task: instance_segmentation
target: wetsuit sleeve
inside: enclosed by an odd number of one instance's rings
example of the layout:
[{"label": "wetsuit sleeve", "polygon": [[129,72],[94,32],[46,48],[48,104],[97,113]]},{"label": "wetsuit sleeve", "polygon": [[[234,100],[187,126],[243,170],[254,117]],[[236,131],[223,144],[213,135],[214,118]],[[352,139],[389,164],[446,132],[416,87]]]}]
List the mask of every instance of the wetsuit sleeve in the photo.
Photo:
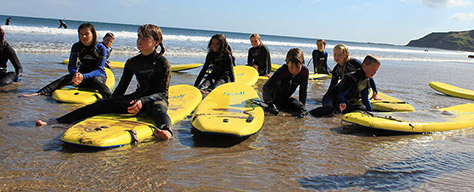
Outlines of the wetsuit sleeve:
[{"label": "wetsuit sleeve", "polygon": [[372,111],[373,110],[371,106],[371,104],[369,100],[369,87],[367,87],[361,91],[361,95],[362,103],[367,107],[365,108],[369,111]]},{"label": "wetsuit sleeve", "polygon": [[22,67],[20,62],[16,54],[16,53],[12,47],[8,44],[7,43],[6,50],[10,53],[9,55],[9,59],[13,66],[14,66],[15,70],[16,78],[15,76],[15,81],[18,81],[19,79],[22,75]]},{"label": "wetsuit sleeve", "polygon": [[97,61],[96,69],[88,73],[82,73],[84,80],[87,79],[95,77],[105,73],[105,68],[104,70],[107,54],[107,49],[102,45],[96,47],[99,55]]},{"label": "wetsuit sleeve", "polygon": [[228,56],[229,58],[229,70],[230,80],[231,82],[235,82],[234,70],[233,67],[235,66],[234,61],[232,57],[233,56],[229,54]]},{"label": "wetsuit sleeve", "polygon": [[354,79],[349,77],[345,77],[337,86],[338,90],[338,98],[340,102],[341,103],[345,103],[345,95],[349,92],[352,87],[357,86],[355,81]]},{"label": "wetsuit sleeve", "polygon": [[273,96],[273,91],[276,88],[278,80],[280,77],[283,70],[281,66],[277,71],[275,71],[268,81],[265,83],[262,89],[262,95],[265,103],[266,103],[269,105],[273,104],[274,99]]},{"label": "wetsuit sleeve", "polygon": [[340,67],[339,64],[335,64],[337,65],[333,68],[332,72],[333,72],[329,88],[328,87],[328,91],[335,87],[339,82],[339,78],[338,74],[333,74],[338,72],[336,71],[338,71]]},{"label": "wetsuit sleeve", "polygon": [[134,74],[132,70],[131,71],[131,66],[132,64],[131,59],[128,59],[124,66],[124,69],[120,80],[119,83],[115,89],[114,94],[113,92],[112,96],[120,96],[124,95],[131,81]]},{"label": "wetsuit sleeve", "polygon": [[250,48],[248,52],[247,63],[248,66],[252,66],[253,64],[252,60],[252,56],[251,51],[252,53],[252,48]]},{"label": "wetsuit sleeve", "polygon": [[302,104],[305,105],[307,97],[307,93],[308,81],[309,71],[306,71],[304,75],[303,73],[304,78],[302,82],[300,83],[299,94],[299,99]]},{"label": "wetsuit sleeve", "polygon": [[206,57],[206,60],[194,84],[195,87],[198,87],[201,82],[202,79],[207,72],[207,71],[209,68],[210,62],[210,58],[209,53]]},{"label": "wetsuit sleeve", "polygon": [[159,74],[154,74],[159,77],[159,82],[155,82],[159,85],[155,85],[157,86],[157,92],[151,95],[145,96],[140,98],[140,99],[144,105],[145,104],[151,102],[162,100],[167,100],[168,98],[168,91],[171,75],[171,66],[169,62],[163,57],[160,57],[163,59],[158,62],[164,67],[159,72]]},{"label": "wetsuit sleeve", "polygon": [[370,80],[369,84],[370,82],[370,87],[371,87],[373,92],[376,94],[378,94],[378,92],[376,86],[375,80],[372,78],[368,79]]},{"label": "wetsuit sleeve", "polygon": [[314,71],[312,72],[317,73],[317,67],[318,63],[317,50],[313,50],[312,55],[313,69]]},{"label": "wetsuit sleeve", "polygon": [[269,74],[271,71],[271,57],[270,52],[267,46],[264,46],[266,51],[266,61],[267,65],[266,74]]},{"label": "wetsuit sleeve", "polygon": [[76,74],[74,73],[78,72],[77,67],[77,60],[78,54],[77,56],[78,51],[78,47],[76,42],[72,47],[71,50],[69,60],[68,66],[68,70],[70,74]]},{"label": "wetsuit sleeve", "polygon": [[324,69],[326,72],[326,74],[329,74],[330,73],[329,68],[327,64],[328,53],[325,51],[324,52],[324,59],[325,57],[324,62]]}]

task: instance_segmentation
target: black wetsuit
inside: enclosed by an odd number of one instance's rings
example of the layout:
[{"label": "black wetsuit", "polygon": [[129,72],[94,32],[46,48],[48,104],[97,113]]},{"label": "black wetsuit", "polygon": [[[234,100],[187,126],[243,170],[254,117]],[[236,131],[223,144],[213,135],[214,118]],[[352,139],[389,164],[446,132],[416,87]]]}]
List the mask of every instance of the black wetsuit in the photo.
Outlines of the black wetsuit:
[{"label": "black wetsuit", "polygon": [[[6,42],[4,42],[4,46],[2,47],[0,41],[0,87],[3,86],[16,82],[20,80],[22,75],[22,67],[20,62],[13,48]],[[9,59],[15,69],[15,72],[7,72],[7,63]]]},{"label": "black wetsuit", "polygon": [[[345,75],[342,81],[336,85],[334,89],[329,90],[323,97],[323,106],[314,109],[309,112],[312,116],[318,117],[322,116],[329,115],[339,110],[339,104],[344,103],[346,104],[346,109],[341,113],[346,113],[351,112],[357,110],[364,110],[372,111],[371,105],[369,101],[369,97],[370,79],[365,76],[365,73],[362,68],[359,68],[354,71],[349,73]],[[361,98],[364,105],[360,105],[359,101]]]},{"label": "black wetsuit", "polygon": [[[328,92],[339,83],[339,81],[340,79],[341,81],[345,74],[349,73],[361,68],[362,67],[362,63],[360,60],[353,58],[351,58],[346,62],[345,67],[346,67],[344,73],[343,70],[344,70],[342,66],[338,64],[333,68],[332,73],[332,77],[329,88],[328,87]],[[372,78],[370,78],[370,85],[375,94],[376,93],[378,92],[376,87],[375,80]]]},{"label": "black wetsuit", "polygon": [[269,74],[271,69],[271,62],[270,53],[268,47],[262,44],[261,46],[255,47],[250,48],[248,52],[248,59],[247,64],[250,66],[257,65],[258,67],[258,71],[260,76],[263,76]]},{"label": "black wetsuit", "polygon": [[[209,91],[222,84],[229,82],[234,82],[235,80],[234,73],[233,69],[234,63],[232,55],[228,54],[224,54],[219,57],[213,51],[207,54],[205,63],[198,76],[194,84],[194,86],[202,90]],[[204,78],[206,79],[201,83],[201,81],[205,74],[208,76]],[[207,74],[208,69],[211,70],[211,74]]]},{"label": "black wetsuit", "polygon": [[110,68],[110,63],[109,59],[113,50],[113,48],[111,47],[107,48],[104,43],[102,42],[101,41],[102,46],[103,44],[105,48],[106,47],[107,51],[107,53],[105,67]]},{"label": "black wetsuit", "polygon": [[[72,46],[71,50],[71,54],[69,60],[68,68],[69,74],[66,75],[54,81],[38,91],[39,95],[50,95],[53,91],[66,85],[70,85],[74,75],[77,71],[83,75],[83,81],[77,87],[85,87],[92,88],[98,90],[101,95],[105,98],[110,97],[111,93],[110,89],[105,85],[106,78],[105,68],[104,70],[106,56],[107,52],[105,46],[100,43],[96,45],[84,46],[81,42],[77,42]],[[78,69],[76,62],[78,57],[80,61]]]},{"label": "black wetsuit", "polygon": [[[164,56],[160,56],[155,52],[147,56],[141,54],[127,60],[121,79],[111,98],[100,100],[95,103],[83,107],[65,115],[56,120],[61,123],[71,123],[82,119],[100,114],[113,113],[126,113],[131,101],[141,100],[143,106],[140,111],[140,113],[146,112],[152,118],[159,129],[171,131],[171,122],[170,118],[167,114],[168,104],[168,93],[171,71],[171,66]],[[138,82],[138,86],[134,93],[124,95],[134,75]]]},{"label": "black wetsuit", "polygon": [[10,25],[10,20],[13,18],[10,17],[6,19],[5,25]]},{"label": "black wetsuit", "polygon": [[[264,100],[266,104],[271,105],[275,105],[279,110],[286,111],[292,113],[300,114],[306,111],[305,106],[307,95],[307,91],[309,71],[306,66],[302,66],[301,72],[294,76],[289,71],[287,64],[282,65],[264,85],[262,94]],[[299,85],[299,101],[291,96],[296,90]]]},{"label": "black wetsuit", "polygon": [[328,54],[326,51],[321,52],[318,50],[313,50],[312,54],[312,58],[313,62],[314,72],[320,74],[330,74],[329,69],[327,64],[327,60]]}]

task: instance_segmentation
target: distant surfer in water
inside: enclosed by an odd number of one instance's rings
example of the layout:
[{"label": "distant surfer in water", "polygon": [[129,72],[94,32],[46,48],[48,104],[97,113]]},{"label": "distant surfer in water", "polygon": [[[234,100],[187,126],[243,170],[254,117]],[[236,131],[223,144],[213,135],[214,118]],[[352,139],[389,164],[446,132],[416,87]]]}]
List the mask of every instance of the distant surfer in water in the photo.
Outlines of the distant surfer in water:
[{"label": "distant surfer in water", "polygon": [[[135,115],[141,112],[149,115],[154,121],[156,126],[153,133],[157,138],[168,139],[172,138],[171,124],[171,120],[167,113],[168,107],[168,93],[171,71],[171,65],[164,56],[165,50],[163,43],[163,38],[161,29],[154,25],[149,24],[141,26],[138,30],[137,46],[141,53],[127,60],[125,64],[122,76],[119,83],[114,92],[112,98],[100,100],[95,103],[82,107],[54,120],[46,122],[37,119],[36,124],[39,126],[57,122],[62,123],[72,123],[85,118],[101,114],[112,113],[127,113]],[[138,82],[138,86],[135,92],[127,95],[124,95],[133,77],[134,75]],[[157,52],[158,45],[162,51]]]},{"label": "distant surfer in water", "polygon": [[[367,111],[373,111],[369,100],[370,80],[377,72],[381,64],[379,59],[372,55],[367,55],[364,60],[361,67],[351,72],[346,74],[343,78],[334,88],[329,90],[325,95],[322,102],[323,106],[314,109],[308,112],[313,116],[318,117],[330,115],[335,112],[347,113],[358,110]],[[363,105],[359,105],[359,100],[362,100]]]},{"label": "distant surfer in water", "polygon": [[10,25],[10,22],[12,18],[10,17],[9,16],[6,20],[5,25]]},{"label": "distant surfer in water", "polygon": [[114,34],[110,32],[108,34],[107,32],[103,38],[103,41],[101,42],[107,49],[106,66],[106,67],[111,68],[109,59],[111,55],[113,48],[111,47],[113,42],[114,42]]},{"label": "distant surfer in water", "polygon": [[259,76],[266,76],[270,73],[271,67],[271,62],[270,53],[268,47],[263,44],[261,40],[261,38],[259,34],[253,33],[255,34],[251,34],[250,39],[252,47],[249,49],[248,54],[248,58],[247,65],[248,65],[258,70]]},{"label": "distant surfer in water", "polygon": [[[234,59],[231,52],[230,47],[227,42],[225,35],[221,34],[215,34],[211,39],[208,45],[208,53],[206,57],[206,60],[194,84],[194,86],[201,90],[204,93],[208,93],[215,88],[220,85],[229,82],[234,82],[235,80],[233,68],[234,64]],[[201,84],[201,81],[204,77],[204,80]],[[208,70],[211,72],[208,75]],[[206,78],[204,76],[207,74]]]},{"label": "distant surfer in water", "polygon": [[[107,78],[104,67],[107,54],[107,50],[105,46],[100,43],[97,43],[97,36],[95,28],[91,23],[82,23],[78,29],[78,34],[79,42],[73,44],[70,54],[68,68],[69,74],[66,75],[52,82],[35,93],[22,95],[26,97],[40,95],[51,95],[52,92],[57,89],[67,85],[72,85],[80,87],[86,87],[96,89],[105,98],[110,97],[111,93],[110,89],[105,84]],[[77,68],[77,59],[79,59],[80,64]]]},{"label": "distant surfer in water", "polygon": [[[22,67],[14,49],[8,44],[4,38],[5,34],[5,31],[0,27],[0,87],[11,84],[14,82],[18,82],[21,80],[22,74]],[[15,69],[15,72],[7,72],[7,63],[9,59]]]},{"label": "distant surfer in water", "polygon": [[60,24],[58,28],[62,28],[67,29],[68,27],[66,23],[61,19],[59,19]]},{"label": "distant surfer in water", "polygon": [[[302,51],[297,48],[293,48],[288,51],[285,60],[287,64],[282,65],[278,70],[274,72],[270,79],[264,84],[262,93],[264,101],[268,106],[267,111],[277,116],[280,110],[286,111],[292,113],[300,118],[307,114],[305,106],[307,95],[307,91],[309,71],[305,65],[304,67],[304,56]],[[299,86],[299,99],[291,97]]]}]

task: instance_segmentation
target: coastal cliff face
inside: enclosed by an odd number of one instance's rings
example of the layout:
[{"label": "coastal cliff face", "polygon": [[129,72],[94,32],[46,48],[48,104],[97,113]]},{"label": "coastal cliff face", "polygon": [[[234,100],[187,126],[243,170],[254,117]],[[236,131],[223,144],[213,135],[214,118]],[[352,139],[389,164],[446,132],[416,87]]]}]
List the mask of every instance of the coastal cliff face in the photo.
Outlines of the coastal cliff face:
[{"label": "coastal cliff face", "polygon": [[419,47],[425,47],[445,49],[451,50],[474,51],[474,29],[469,31],[456,32],[438,33],[431,33],[419,39],[415,40],[411,40],[406,46]]}]

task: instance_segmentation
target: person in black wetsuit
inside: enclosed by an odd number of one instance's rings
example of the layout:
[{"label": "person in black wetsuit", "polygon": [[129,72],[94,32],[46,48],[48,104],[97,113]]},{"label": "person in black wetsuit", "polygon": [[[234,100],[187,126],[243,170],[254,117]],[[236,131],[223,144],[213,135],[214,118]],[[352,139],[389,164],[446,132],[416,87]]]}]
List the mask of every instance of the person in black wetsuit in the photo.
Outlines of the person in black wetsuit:
[{"label": "person in black wetsuit", "polygon": [[[23,95],[23,96],[50,95],[53,91],[66,85],[74,85],[80,87],[86,87],[96,89],[105,98],[110,97],[111,93],[110,89],[105,84],[106,78],[106,73],[104,67],[107,53],[107,49],[101,43],[97,43],[97,37],[95,27],[90,23],[83,23],[78,27],[79,41],[72,46],[68,67],[69,74],[66,75],[52,82],[35,93]],[[77,64],[78,57],[80,63],[78,69]]]},{"label": "person in black wetsuit", "polygon": [[[167,115],[168,103],[168,91],[171,74],[171,65],[164,56],[165,48],[162,42],[163,38],[161,29],[154,25],[149,24],[141,26],[138,30],[138,34],[137,47],[142,53],[127,60],[121,79],[111,98],[100,100],[94,103],[78,109],[56,119],[60,123],[71,123],[82,119],[100,114],[111,113],[129,113],[135,115],[139,113],[146,113],[154,120],[156,127],[154,131],[155,136],[162,139],[168,139],[172,137],[170,117]],[[136,91],[130,94],[124,95],[134,75],[139,83]],[[37,119],[37,125],[45,125],[47,123]],[[159,45],[161,49],[159,53],[156,51]]]},{"label": "person in black wetsuit", "polygon": [[[22,76],[22,67],[20,62],[13,48],[4,40],[5,32],[0,25],[0,87],[11,84],[11,83],[20,81]],[[7,63],[9,59],[11,63],[14,67],[16,72],[7,72]]]},{"label": "person in black wetsuit", "polygon": [[255,34],[251,34],[250,39],[252,47],[252,48],[249,49],[248,54],[248,58],[247,65],[254,67],[259,72],[259,76],[268,76],[271,70],[271,62],[270,53],[268,47],[266,46],[262,43],[260,35],[253,33]]},{"label": "person in black wetsuit", "polygon": [[108,34],[107,32],[103,38],[103,41],[101,43],[105,46],[107,50],[107,54],[105,66],[109,68],[111,68],[109,64],[109,59],[111,55],[113,48],[111,47],[113,42],[114,42],[114,34],[110,32]]},{"label": "person in black wetsuit", "polygon": [[[357,59],[349,57],[349,50],[347,46],[343,44],[337,44],[334,48],[333,50],[334,54],[334,59],[337,63],[335,67],[333,68],[332,73],[332,77],[329,88],[328,87],[328,92],[333,88],[334,88],[337,83],[344,77],[344,75],[350,72],[354,71],[359,68],[361,68],[361,61]],[[370,78],[370,85],[373,92],[373,97],[372,95],[371,99],[380,100],[377,96],[378,91],[377,90],[374,78]]]},{"label": "person in black wetsuit", "polygon": [[317,49],[312,51],[312,56],[314,72],[316,75],[316,73],[321,74],[330,74],[329,69],[327,64],[327,60],[328,54],[325,50],[326,45],[326,41],[322,39],[318,39],[316,45],[317,43]]},{"label": "person in black wetsuit", "polygon": [[[351,72],[347,73],[341,81],[332,89],[330,89],[323,99],[323,106],[314,109],[308,112],[313,116],[318,117],[329,115],[335,112],[348,113],[357,110],[372,111],[372,108],[369,99],[370,80],[377,72],[381,64],[379,60],[374,55],[367,55],[364,60],[360,68],[358,68]],[[361,98],[363,105],[358,104]]]},{"label": "person in black wetsuit", "polygon": [[66,23],[61,19],[59,19],[60,24],[58,28],[62,28],[67,29],[68,27]]},{"label": "person in black wetsuit", "polygon": [[[302,118],[306,113],[305,102],[306,104],[309,71],[305,65],[303,53],[299,48],[291,48],[286,55],[286,64],[282,65],[278,70],[274,72],[270,79],[264,84],[262,93],[264,101],[268,106],[268,111],[276,115],[278,114],[278,110],[286,111],[294,114]],[[298,87],[299,85],[299,100],[295,98],[291,97]]]},{"label": "person in black wetsuit", "polygon": [[[235,80],[233,68],[234,64],[234,59],[231,52],[230,47],[227,42],[225,35],[221,34],[215,34],[211,39],[208,45],[208,53],[206,57],[206,60],[194,84],[194,86],[201,90],[204,94],[209,92],[218,86],[225,83],[230,82],[234,82]],[[204,77],[204,80],[201,84],[201,81]],[[212,71],[208,74],[208,70]],[[207,74],[206,78],[204,76]]]},{"label": "person in black wetsuit", "polygon": [[6,20],[5,25],[10,25],[10,22],[12,18],[10,17],[9,16]]}]

